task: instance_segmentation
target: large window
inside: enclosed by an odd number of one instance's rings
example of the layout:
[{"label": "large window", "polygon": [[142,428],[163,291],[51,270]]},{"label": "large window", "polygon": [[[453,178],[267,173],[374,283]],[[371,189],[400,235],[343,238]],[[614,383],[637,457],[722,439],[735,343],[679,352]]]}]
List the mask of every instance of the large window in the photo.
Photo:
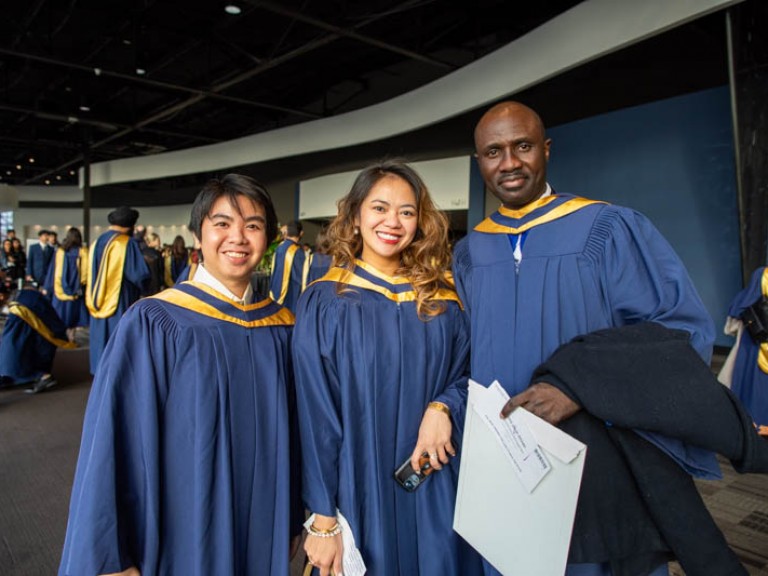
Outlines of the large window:
[{"label": "large window", "polygon": [[13,229],[13,212],[11,211],[9,212],[0,212],[0,237],[6,237],[8,229]]}]

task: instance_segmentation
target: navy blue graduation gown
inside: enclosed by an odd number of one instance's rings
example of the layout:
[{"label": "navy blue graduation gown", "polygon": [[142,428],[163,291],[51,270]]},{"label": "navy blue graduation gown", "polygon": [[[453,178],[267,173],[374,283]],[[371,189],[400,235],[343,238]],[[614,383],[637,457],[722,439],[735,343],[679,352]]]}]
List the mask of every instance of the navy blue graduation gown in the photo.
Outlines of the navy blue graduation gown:
[{"label": "navy blue graduation gown", "polygon": [[[759,366],[758,359],[761,348],[744,329],[741,334],[738,351],[734,364],[731,389],[742,402],[758,425],[768,426],[768,374]],[[729,308],[728,316],[738,319],[744,310],[761,299],[763,295],[762,284],[766,268],[762,267],[753,272],[749,284],[736,295]]]},{"label": "navy blue graduation gown", "polygon": [[[13,379],[15,385],[36,380],[44,374],[50,373],[55,356],[57,346],[45,338],[28,323],[17,315],[9,314],[4,326],[0,340],[0,375],[7,376]],[[48,299],[41,293],[36,290],[23,289],[17,292],[14,301],[25,307],[36,316],[55,338],[66,341],[66,327],[56,313]]]},{"label": "navy blue graduation gown", "polygon": [[[118,323],[127,309],[141,297],[143,283],[150,277],[150,273],[137,242],[131,238],[128,243],[126,251],[121,288],[116,312],[110,317],[102,319],[91,317],[89,335],[90,341],[89,345],[90,367],[91,373],[95,374],[102,354],[111,336],[115,331]],[[99,265],[105,249],[110,239],[119,232],[109,231],[104,233],[96,240],[91,248],[95,252],[93,258],[93,265],[90,270],[91,278],[95,279],[98,275]]]},{"label": "navy blue graduation gown", "polygon": [[291,477],[290,453],[294,397],[289,347],[293,315],[267,299],[248,306],[238,306],[205,286],[186,283],[136,303],[125,315],[107,347],[93,383],[85,415],[83,436],[72,494],[66,538],[59,575],[80,576],[117,572],[136,564],[143,576],[178,574],[206,576],[239,576],[249,574],[287,576],[289,569],[289,532],[298,533],[300,517],[289,527],[291,498],[299,500],[298,488]]},{"label": "navy blue graduation gown", "polygon": [[[528,388],[534,370],[561,345],[582,334],[651,320],[670,328],[686,330],[691,336],[691,344],[708,363],[714,339],[714,325],[677,254],[647,218],[633,210],[560,193],[515,211],[502,208],[477,227],[487,231],[474,230],[457,244],[454,255],[454,280],[472,324],[471,378],[487,386],[497,379],[511,396]],[[691,471],[714,476],[719,472],[713,454],[688,450],[683,444],[645,435]],[[517,264],[513,254],[519,236],[523,258]]]},{"label": "navy blue graduation gown", "polygon": [[[51,259],[44,286],[52,302],[54,308],[67,328],[89,326],[90,315],[85,304],[85,291],[84,280],[81,279],[78,264],[80,253],[80,247],[72,247],[65,254],[61,274],[61,283],[63,291],[68,295],[72,296],[77,295],[77,300],[61,300],[56,296],[54,287],[56,279],[56,255]],[[87,259],[87,253],[83,256]]]},{"label": "navy blue graduation gown", "polygon": [[325,275],[330,268],[332,263],[332,258],[329,254],[315,253],[313,255],[312,253],[306,280],[306,285],[310,285],[309,284]]},{"label": "navy blue graduation gown", "polygon": [[189,265],[188,258],[183,258],[179,259],[172,256],[167,256],[170,260],[170,266],[171,278],[174,283],[179,282],[179,278],[181,274]]},{"label": "navy blue graduation gown", "polygon": [[[272,298],[294,312],[299,298],[302,292],[302,286],[303,272],[306,254],[300,245],[291,240],[285,240],[276,248],[274,256],[274,264],[270,281],[270,291]],[[286,272],[286,257],[290,247],[297,247],[287,277],[287,290],[284,283]],[[285,297],[281,300],[280,295],[285,290]]]},{"label": "navy blue graduation gown", "polygon": [[[632,210],[601,203],[594,203],[559,218],[532,227],[526,231],[518,271],[513,256],[514,247],[509,234],[474,232],[457,244],[455,251],[454,278],[472,325],[472,378],[487,385],[497,378],[511,395],[528,388],[532,371],[562,344],[579,335],[610,327],[617,327],[642,321],[655,321],[667,327],[685,330],[691,334],[691,345],[709,362],[714,336],[714,326],[683,265],[671,247],[646,217]],[[543,219],[575,196],[557,195],[552,202],[519,218],[507,217],[496,211],[490,218],[504,227],[517,228],[537,219]]]},{"label": "navy blue graduation gown", "polygon": [[334,517],[337,507],[348,520],[371,576],[471,575],[480,573],[479,557],[452,529],[459,460],[458,456],[431,477],[412,494],[402,489],[393,478],[394,471],[412,454],[425,408],[430,401],[442,401],[451,408],[455,445],[458,449],[467,397],[468,327],[457,300],[446,300],[447,311],[425,322],[417,317],[415,303],[406,297],[414,292],[407,280],[397,281],[359,263],[345,292],[337,295],[336,282],[327,279],[346,272],[336,267],[322,280],[308,287],[299,302],[293,349],[303,456],[303,491],[306,507],[313,512]]}]

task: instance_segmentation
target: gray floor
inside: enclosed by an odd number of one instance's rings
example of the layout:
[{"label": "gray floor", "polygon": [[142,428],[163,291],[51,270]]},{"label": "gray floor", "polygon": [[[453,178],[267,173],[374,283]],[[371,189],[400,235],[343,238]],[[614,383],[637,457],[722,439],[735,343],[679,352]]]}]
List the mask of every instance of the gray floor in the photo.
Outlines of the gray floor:
[{"label": "gray floor", "polygon": [[[0,576],[49,576],[56,573],[64,537],[69,497],[81,430],[83,413],[90,386],[87,352],[85,348],[71,351],[59,350],[53,372],[59,382],[59,387],[37,395],[28,395],[21,389],[0,392],[0,531]],[[710,510],[751,575],[768,576],[768,476],[737,475],[726,462],[722,462],[726,477],[723,481],[697,483]],[[292,576],[300,575],[303,556],[301,552],[294,561]],[[678,566],[672,565],[672,575],[681,576],[685,573]],[[80,334],[80,343],[87,343],[86,334]]]}]

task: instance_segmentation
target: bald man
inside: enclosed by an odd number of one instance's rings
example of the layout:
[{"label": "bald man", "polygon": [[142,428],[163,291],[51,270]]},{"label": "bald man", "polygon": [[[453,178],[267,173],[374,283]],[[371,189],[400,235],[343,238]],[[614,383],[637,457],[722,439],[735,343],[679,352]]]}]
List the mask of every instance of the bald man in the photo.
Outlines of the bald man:
[{"label": "bald man", "polygon": [[[582,408],[552,384],[533,380],[533,371],[562,345],[581,334],[648,321],[688,332],[692,347],[708,362],[714,338],[714,326],[679,257],[647,218],[633,210],[566,194],[555,193],[547,182],[546,171],[552,144],[537,113],[519,102],[502,102],[484,113],[475,130],[476,158],[486,187],[502,205],[455,247],[454,272],[457,287],[471,320],[471,370],[473,379],[487,386],[497,379],[512,397],[503,413],[504,418],[514,407],[521,406],[565,430]],[[622,517],[621,502],[609,502],[591,480],[612,475],[590,445],[569,558],[568,576],[623,574],[626,568],[644,567],[633,574],[667,574],[666,561],[673,556],[649,519],[647,528],[653,539],[632,532],[638,527]],[[712,476],[720,473],[710,453],[693,462],[678,454],[679,464],[688,471],[701,466]],[[647,438],[665,450],[666,438]],[[486,574],[498,573],[488,564]]]}]

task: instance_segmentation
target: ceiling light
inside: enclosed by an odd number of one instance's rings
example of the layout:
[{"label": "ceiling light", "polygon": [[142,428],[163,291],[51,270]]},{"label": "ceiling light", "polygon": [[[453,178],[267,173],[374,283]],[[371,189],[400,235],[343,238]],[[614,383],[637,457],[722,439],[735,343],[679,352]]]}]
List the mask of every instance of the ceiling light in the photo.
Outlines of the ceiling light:
[{"label": "ceiling light", "polygon": [[35,161],[34,157],[30,157],[29,160],[30,163],[34,163]]},{"label": "ceiling light", "polygon": [[136,67],[136,74],[140,75],[144,75],[146,74],[146,70],[143,68],[138,67],[137,69]]},{"label": "ceiling light", "polygon": [[62,179],[61,175],[56,175],[56,180],[60,180]]},{"label": "ceiling light", "polygon": [[85,105],[81,105],[80,107],[79,105],[79,110],[84,112],[88,112],[91,110],[89,106]]},{"label": "ceiling light", "polygon": [[51,181],[48,179],[46,179],[45,182],[46,185],[50,185]]},{"label": "ceiling light", "polygon": [[231,3],[226,5],[225,5],[224,9],[227,14],[234,15],[239,15],[242,11],[240,7],[235,4]]},{"label": "ceiling light", "polygon": [[19,164],[17,164],[16,167],[17,170],[21,170],[22,168],[23,167]]},{"label": "ceiling light", "polygon": [[75,175],[75,171],[74,170],[70,170],[69,173],[71,175]]}]

